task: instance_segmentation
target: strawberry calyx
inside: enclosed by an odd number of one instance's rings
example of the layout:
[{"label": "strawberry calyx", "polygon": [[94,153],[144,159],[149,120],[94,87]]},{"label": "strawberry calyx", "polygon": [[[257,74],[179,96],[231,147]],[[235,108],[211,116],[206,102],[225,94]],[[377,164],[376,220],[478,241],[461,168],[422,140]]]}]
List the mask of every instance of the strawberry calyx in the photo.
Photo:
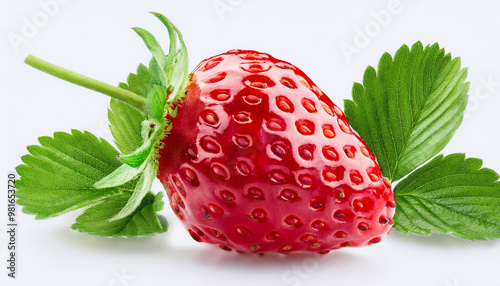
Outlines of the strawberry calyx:
[{"label": "strawberry calyx", "polygon": [[170,21],[167,17],[159,13],[150,12],[161,21],[168,31],[170,44],[167,55],[154,36],[149,32],[141,28],[132,28],[142,39],[153,56],[149,64],[149,69],[151,73],[151,79],[146,98],[133,92],[98,81],[50,63],[31,55],[26,58],[25,62],[31,66],[59,78],[104,94],[117,99],[147,114],[147,118],[141,124],[142,145],[129,154],[122,154],[117,157],[123,164],[114,171],[94,184],[95,188],[102,189],[120,186],[132,181],[136,181],[132,196],[122,210],[109,221],[119,220],[131,214],[140,204],[144,197],[149,191],[158,171],[158,161],[159,151],[162,146],[161,140],[165,138],[171,128],[171,123],[170,119],[176,116],[177,111],[175,107],[185,96],[184,88],[188,80],[188,63],[187,50],[181,33]]}]

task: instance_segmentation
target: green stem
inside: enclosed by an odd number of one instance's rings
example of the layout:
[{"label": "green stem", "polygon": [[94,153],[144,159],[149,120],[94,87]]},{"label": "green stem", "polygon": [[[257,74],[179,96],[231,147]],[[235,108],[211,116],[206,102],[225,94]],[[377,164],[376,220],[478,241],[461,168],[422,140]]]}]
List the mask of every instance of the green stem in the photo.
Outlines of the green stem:
[{"label": "green stem", "polygon": [[145,111],[146,99],[137,94],[121,88],[110,85],[74,72],[53,64],[31,55],[28,55],[25,61],[25,63],[39,70],[47,73],[64,80],[81,86],[104,94],[122,101],[142,111]]}]

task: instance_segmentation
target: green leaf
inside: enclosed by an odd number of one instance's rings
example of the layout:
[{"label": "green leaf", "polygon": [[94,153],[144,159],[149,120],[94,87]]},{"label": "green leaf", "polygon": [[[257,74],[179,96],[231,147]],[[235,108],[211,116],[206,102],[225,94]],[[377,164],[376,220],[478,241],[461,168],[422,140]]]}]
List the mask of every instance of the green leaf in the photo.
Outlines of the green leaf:
[{"label": "green leaf", "polygon": [[499,175],[493,170],[482,168],[482,160],[474,158],[465,159],[465,154],[453,154],[445,157],[439,155],[398,183],[394,190],[397,208],[394,218],[395,223],[394,228],[402,233],[412,233],[422,235],[428,235],[433,232],[449,234],[471,240],[483,240],[500,238],[500,188]]},{"label": "green leaf", "polygon": [[99,139],[89,132],[81,132],[73,129],[71,134],[60,132],[54,133],[54,137],[39,137],[40,145],[28,146],[30,154],[22,157],[24,163],[16,168],[21,180],[16,181],[18,204],[23,206],[23,212],[36,215],[36,219],[43,219],[52,217],[86,206],[93,204],[111,196],[121,194],[121,190],[116,188],[108,189],[95,189],[93,186],[95,182],[101,179],[119,167],[122,163],[117,160],[118,152],[107,142],[103,139]]},{"label": "green leaf", "polygon": [[163,196],[164,198],[164,196],[162,192],[159,192],[156,196],[152,205],[154,211],[158,212],[159,211],[163,210],[164,206]]},{"label": "green leaf", "polygon": [[[133,152],[142,145],[143,138],[141,134],[142,128],[142,122],[147,119],[147,114],[127,104],[115,99],[111,99],[110,108],[108,111],[108,119],[110,123],[110,129],[117,147],[124,154],[129,154]],[[119,87],[133,92],[146,98],[148,93],[151,76],[149,69],[145,66],[140,64],[137,69],[137,74],[129,74],[127,80],[127,84],[123,83],[119,83]]]},{"label": "green leaf", "polygon": [[159,201],[162,201],[163,194],[154,195],[150,192],[146,194],[138,206],[132,213],[125,217],[118,220],[110,221],[128,202],[132,194],[131,192],[125,192],[120,195],[109,198],[100,203],[88,209],[76,219],[76,223],[72,227],[73,229],[96,235],[105,236],[124,236],[128,237],[143,236],[151,236],[167,231],[168,224],[163,216],[156,214],[163,208]]},{"label": "green leaf", "polygon": [[345,111],[348,121],[375,154],[383,174],[393,181],[400,179],[439,153],[451,139],[462,120],[468,97],[469,84],[464,82],[468,71],[460,68],[460,58],[453,59],[435,44],[424,49],[421,43],[417,41],[410,50],[405,44],[398,50],[393,58],[386,52],[380,60],[377,72],[372,66],[366,69],[363,79],[363,85],[355,83],[352,90],[353,100],[345,100]]}]

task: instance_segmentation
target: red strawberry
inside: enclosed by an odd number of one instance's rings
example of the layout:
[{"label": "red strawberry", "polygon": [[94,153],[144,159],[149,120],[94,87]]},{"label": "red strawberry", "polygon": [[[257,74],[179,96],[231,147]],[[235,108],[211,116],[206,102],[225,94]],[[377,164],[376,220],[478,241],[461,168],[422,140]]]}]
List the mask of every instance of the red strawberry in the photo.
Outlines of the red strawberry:
[{"label": "red strawberry", "polygon": [[173,127],[168,137],[162,141],[166,146],[160,152],[158,177],[165,186],[173,209],[196,241],[217,244],[223,249],[257,253],[273,251],[285,253],[296,251],[312,251],[322,253],[345,246],[361,246],[377,243],[390,231],[394,212],[394,197],[387,180],[383,178],[373,155],[358,135],[352,131],[342,111],[300,70],[291,64],[254,51],[235,50],[205,60],[196,67],[186,88],[187,96],[178,106],[178,116],[171,118]]}]

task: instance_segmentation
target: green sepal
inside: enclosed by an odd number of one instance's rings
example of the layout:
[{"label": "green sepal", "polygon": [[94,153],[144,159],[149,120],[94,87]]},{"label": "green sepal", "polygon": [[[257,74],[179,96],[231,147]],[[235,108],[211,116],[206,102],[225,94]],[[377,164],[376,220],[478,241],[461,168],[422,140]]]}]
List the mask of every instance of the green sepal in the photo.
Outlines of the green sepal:
[{"label": "green sepal", "polygon": [[174,58],[176,54],[177,50],[177,40],[178,36],[176,31],[174,30],[173,25],[164,15],[154,12],[150,12],[155,16],[163,23],[166,28],[168,32],[169,40],[169,50],[168,55],[166,59],[166,63],[163,67],[167,76],[167,82],[170,82],[172,76],[174,76],[173,72],[175,68],[174,63]]},{"label": "green sepal", "polygon": [[173,25],[174,30],[176,31],[179,38],[180,48],[176,57],[175,64],[175,69],[173,73],[175,76],[170,84],[174,87],[173,93],[174,95],[171,99],[172,102],[177,101],[181,101],[185,97],[184,88],[188,81],[188,58],[187,49],[183,39],[183,36],[175,25]]},{"label": "green sepal", "polygon": [[150,118],[151,118],[158,122],[164,120],[164,108],[166,103],[167,95],[167,87],[159,85],[153,84],[149,88],[148,95],[146,105],[146,109]]},{"label": "green sepal", "polygon": [[[171,24],[166,17],[157,13],[153,13],[164,24],[168,31],[170,40],[169,53],[163,62],[163,51],[160,47],[156,39],[148,32],[139,28],[133,28],[143,39],[153,56],[149,68],[150,81],[148,87],[146,103],[146,109],[148,116],[148,120],[143,121],[141,130],[142,144],[135,150],[129,154],[125,154],[120,157],[123,162],[132,167],[143,168],[138,174],[131,172],[129,174],[138,175],[138,180],[133,193],[128,202],[124,207],[112,220],[120,219],[130,214],[138,205],[151,186],[157,172],[158,164],[156,160],[157,150],[156,146],[164,136],[164,130],[171,128],[171,125],[166,126],[164,117],[171,112],[176,112],[167,103],[167,96],[169,102],[175,99],[179,99],[184,95],[183,90],[187,80],[187,51],[182,36],[176,27]],[[177,46],[177,38],[181,45],[179,50]],[[117,173],[112,175],[117,178]],[[174,96],[169,97],[170,93]]]},{"label": "green sepal", "polygon": [[126,164],[123,164],[118,168],[107,176],[103,178],[94,184],[93,187],[98,188],[96,189],[110,188],[114,187],[121,186],[133,180],[140,174],[144,171],[146,164],[142,164],[141,166],[137,167],[132,167]]},{"label": "green sepal", "polygon": [[154,59],[155,59],[159,66],[162,70],[167,66],[167,60],[165,54],[165,53],[156,39],[151,33],[144,29],[136,27],[135,27],[133,28],[132,28],[143,40],[149,50],[152,54]]},{"label": "green sepal", "polygon": [[149,63],[149,69],[151,73],[151,80],[149,84],[149,86],[154,85],[167,86],[168,79],[166,74],[164,70],[158,63],[153,57]]},{"label": "green sepal", "polygon": [[153,119],[145,120],[142,124],[143,128],[142,133],[144,140],[141,146],[131,154],[120,156],[122,162],[132,167],[138,167],[144,163],[148,158],[155,157],[155,147],[157,142],[162,138],[165,127],[164,121],[157,121]]},{"label": "green sepal", "polygon": [[151,140],[148,139],[142,146],[133,153],[128,155],[124,155],[120,157],[121,161],[127,165],[134,168],[138,168],[144,163],[151,153],[153,147],[151,144]]},{"label": "green sepal", "polygon": [[[170,102],[180,101],[184,96],[184,88],[188,79],[188,60],[187,49],[181,33],[177,27],[166,17],[160,13],[150,12],[154,15],[161,21],[168,30],[170,42],[169,53],[167,60],[168,64],[166,68],[166,72],[168,80],[168,86],[173,86],[172,95],[168,100]],[[177,47],[177,39],[179,40],[180,48]]]},{"label": "green sepal", "polygon": [[114,217],[109,220],[113,221],[121,219],[131,214],[139,205],[143,198],[148,192],[151,188],[151,186],[156,175],[158,164],[154,161],[145,161],[145,168],[142,174],[141,174],[132,194],[127,203]]}]

